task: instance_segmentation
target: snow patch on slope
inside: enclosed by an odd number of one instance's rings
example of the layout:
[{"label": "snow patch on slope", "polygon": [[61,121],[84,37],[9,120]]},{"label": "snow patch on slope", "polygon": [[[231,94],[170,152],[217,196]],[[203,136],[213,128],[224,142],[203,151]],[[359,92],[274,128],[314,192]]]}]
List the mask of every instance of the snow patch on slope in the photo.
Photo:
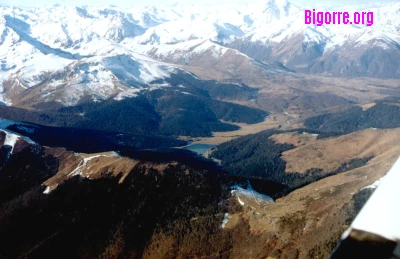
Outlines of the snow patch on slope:
[{"label": "snow patch on slope", "polygon": [[245,204],[238,196],[237,198],[240,205],[244,206]]},{"label": "snow patch on slope", "polygon": [[379,187],[384,179],[384,177],[383,177],[379,179],[372,184],[363,188],[362,190],[367,189],[375,189]]},{"label": "snow patch on slope", "polygon": [[72,176],[78,175],[83,176],[82,174],[82,170],[86,167],[87,163],[91,161],[93,159],[100,157],[119,157],[119,154],[115,152],[107,152],[109,153],[105,153],[88,156],[87,155],[83,155],[84,157],[76,168],[69,174],[68,173],[68,177],[74,177]]},{"label": "snow patch on slope", "polygon": [[17,133],[7,129],[7,127],[12,126],[10,125],[18,124],[17,128],[28,132],[32,130],[33,129],[20,125],[20,123],[15,121],[9,120],[4,119],[0,118],[0,130],[6,132],[4,133],[14,135],[16,136],[23,139],[27,142],[31,144],[35,144],[35,142],[28,137],[24,136],[21,135]]},{"label": "snow patch on slope", "polygon": [[191,40],[184,42],[173,44],[147,45],[140,45],[136,44],[131,40],[126,40],[122,43],[125,45],[139,53],[146,55],[150,55],[158,59],[162,60],[166,60],[174,62],[178,62],[183,60],[187,64],[189,64],[192,57],[198,55],[209,54],[209,58],[219,59],[229,50],[236,53],[238,55],[244,55],[239,52],[219,45],[209,40],[199,39]]},{"label": "snow patch on slope", "polygon": [[221,228],[224,229],[230,218],[230,217],[229,213],[225,213],[224,216],[224,218],[221,224]]},{"label": "snow patch on slope", "polygon": [[11,152],[12,154],[15,145],[19,138],[20,138],[19,136],[3,130],[6,134],[6,136],[5,140],[4,145],[7,145],[12,147]]},{"label": "snow patch on slope", "polygon": [[44,194],[49,194],[51,189],[50,185],[49,187],[48,185],[43,193]]},{"label": "snow patch on slope", "polygon": [[270,196],[256,192],[251,186],[249,182],[247,188],[248,189],[245,189],[238,185],[235,185],[231,187],[231,194],[237,196],[238,200],[238,201],[242,206],[246,204],[239,198],[241,197],[244,199],[248,199],[254,201],[258,204],[267,203],[274,203],[274,201]]}]

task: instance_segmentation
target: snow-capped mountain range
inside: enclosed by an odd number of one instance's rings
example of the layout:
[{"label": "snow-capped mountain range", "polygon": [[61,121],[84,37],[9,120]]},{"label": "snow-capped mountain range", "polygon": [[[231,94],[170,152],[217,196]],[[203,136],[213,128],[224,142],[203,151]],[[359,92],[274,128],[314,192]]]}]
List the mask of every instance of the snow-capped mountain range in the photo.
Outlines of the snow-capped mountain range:
[{"label": "snow-capped mountain range", "polygon": [[400,2],[370,6],[341,7],[341,11],[374,11],[374,26],[356,25],[305,25],[304,20],[304,11],[307,7],[297,5],[285,0],[263,0],[248,4],[210,7],[177,4],[169,7],[139,7],[135,8],[68,6],[55,5],[46,7],[26,8],[0,6],[0,79],[2,83],[0,90],[0,102],[12,105],[15,99],[40,98],[44,101],[56,101],[71,105],[76,104],[83,97],[89,95],[96,100],[112,97],[118,99],[138,94],[142,90],[169,86],[158,80],[183,70],[192,71],[191,67],[220,70],[241,76],[241,68],[245,63],[246,69],[275,71],[275,67],[267,65],[278,62],[281,66],[297,72],[321,73],[338,76],[400,77]]}]

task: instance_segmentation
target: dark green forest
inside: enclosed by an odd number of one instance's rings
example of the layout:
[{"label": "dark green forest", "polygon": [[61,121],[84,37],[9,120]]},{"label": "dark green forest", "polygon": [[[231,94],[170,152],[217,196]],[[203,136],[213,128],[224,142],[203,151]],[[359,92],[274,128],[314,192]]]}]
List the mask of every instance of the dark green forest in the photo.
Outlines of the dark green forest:
[{"label": "dark green forest", "polygon": [[[321,179],[330,176],[350,170],[365,165],[372,157],[360,159],[355,159],[343,164],[336,170],[327,173],[318,168],[314,168],[304,173],[293,172],[289,173],[285,173],[286,163],[281,157],[282,153],[288,150],[295,148],[295,146],[290,144],[277,144],[268,138],[276,133],[291,132],[297,132],[301,133],[305,131],[311,133],[320,133],[317,131],[307,131],[305,128],[287,131],[269,130],[255,134],[242,137],[219,145],[211,156],[222,161],[221,166],[233,176],[240,176],[249,179],[257,179],[265,181],[269,184],[274,183],[279,186],[284,188],[271,188],[270,190],[263,188],[263,192],[275,198],[281,197],[294,190]],[[324,136],[329,136],[334,134],[328,134]]]},{"label": "dark green forest", "polygon": [[326,131],[348,133],[368,128],[395,128],[400,127],[400,107],[398,103],[392,103],[383,101],[379,101],[376,105],[363,112],[362,107],[353,107],[341,113],[325,114],[310,118],[305,120],[305,126],[312,129],[317,129],[322,131]]},{"label": "dark green forest", "polygon": [[254,93],[249,87],[223,84],[212,81],[202,81],[187,75],[187,81],[176,82],[173,87],[144,92],[140,96],[133,98],[128,98],[118,101],[110,99],[95,103],[90,100],[83,101],[75,106],[64,107],[56,103],[42,103],[35,106],[36,110],[31,110],[6,106],[0,106],[0,113],[2,118],[23,122],[29,122],[49,126],[106,131],[138,135],[157,136],[170,136],[175,137],[181,135],[196,137],[205,136],[211,136],[214,131],[231,131],[239,128],[234,125],[219,121],[239,122],[251,124],[261,122],[268,116],[268,112],[220,100],[236,99],[245,96],[252,97]]},{"label": "dark green forest", "polygon": [[[45,155],[41,146],[31,145],[12,157],[5,167],[0,169],[0,195],[0,258],[51,258],[55,256],[61,258],[141,258],[144,250],[156,232],[163,232],[175,237],[177,245],[182,244],[188,249],[193,249],[190,254],[196,254],[197,243],[190,247],[186,240],[198,240],[200,234],[204,239],[211,233],[222,235],[220,224],[223,218],[222,208],[218,203],[229,194],[225,174],[214,165],[204,161],[191,163],[198,158],[187,157],[184,163],[169,166],[162,172],[156,170],[145,160],[135,167],[123,183],[118,183],[118,178],[106,178],[91,180],[76,176],[62,183],[48,195],[42,193],[46,187],[41,185],[43,181],[56,174],[59,163],[58,159],[50,155]],[[204,252],[210,254],[221,249],[229,249],[229,242],[221,246],[210,244]],[[155,155],[148,154],[149,157],[160,157],[159,161],[168,160],[175,156],[170,154],[165,157],[160,153]],[[180,251],[171,247],[171,258]],[[191,221],[192,218],[200,218],[195,222]],[[191,230],[186,233],[183,229]]]}]

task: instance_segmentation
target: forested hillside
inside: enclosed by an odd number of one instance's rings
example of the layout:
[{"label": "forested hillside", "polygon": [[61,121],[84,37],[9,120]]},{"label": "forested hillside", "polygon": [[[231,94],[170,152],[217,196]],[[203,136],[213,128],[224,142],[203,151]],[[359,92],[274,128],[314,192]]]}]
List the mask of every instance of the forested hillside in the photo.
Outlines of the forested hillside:
[{"label": "forested hillside", "polygon": [[398,102],[379,101],[376,105],[364,111],[361,107],[354,107],[344,112],[331,114],[325,114],[315,117],[310,118],[305,120],[305,126],[313,129],[317,129],[323,131],[328,131],[348,133],[367,128],[395,128],[400,127],[400,107]]}]

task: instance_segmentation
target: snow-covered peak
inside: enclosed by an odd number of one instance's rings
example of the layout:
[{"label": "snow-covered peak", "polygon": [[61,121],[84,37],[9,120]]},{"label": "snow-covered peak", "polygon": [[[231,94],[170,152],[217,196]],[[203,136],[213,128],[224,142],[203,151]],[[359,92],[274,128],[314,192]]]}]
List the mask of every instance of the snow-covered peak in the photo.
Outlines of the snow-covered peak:
[{"label": "snow-covered peak", "polygon": [[[206,6],[198,6],[179,3],[171,6],[165,6],[133,7],[129,8],[111,7],[64,6],[60,5],[38,8],[16,8],[0,7],[3,15],[0,19],[0,24],[4,24],[4,15],[11,15],[27,24],[30,34],[50,46],[63,49],[74,48],[80,50],[83,44],[101,38],[115,42],[119,42],[131,38],[137,38],[137,44],[173,44],[194,39],[206,39],[225,44],[242,37],[263,41],[270,40],[280,42],[286,38],[301,33],[305,35],[305,41],[327,39],[332,42],[341,43],[351,37],[359,39],[360,34],[370,33],[365,37],[369,39],[376,37],[378,33],[384,34],[389,38],[397,40],[400,21],[400,3],[378,4],[351,6],[345,7],[346,11],[362,11],[369,10],[375,13],[374,25],[368,28],[364,26],[337,25],[331,26],[312,26],[304,24],[304,7],[286,0],[261,0],[242,5]],[[341,7],[319,8],[324,11],[345,10]],[[318,9],[318,5],[313,7]]]},{"label": "snow-covered peak", "polygon": [[[316,11],[347,11],[351,14],[355,12],[372,11],[374,14],[374,23],[372,26],[343,24],[327,25],[320,26],[314,25],[308,25],[304,23],[304,9],[310,7],[303,7],[291,4],[285,1],[280,1],[278,6],[274,0],[269,0],[268,3],[269,8],[267,9],[268,15],[264,16],[264,21],[262,14],[252,28],[245,36],[253,41],[258,41],[265,42],[269,41],[276,42],[282,42],[296,35],[302,35],[305,42],[309,42],[324,43],[326,50],[336,46],[340,46],[344,44],[366,44],[373,40],[380,39],[390,44],[394,42],[400,42],[400,36],[399,32],[400,26],[400,3],[395,3],[376,5],[362,5],[331,8],[326,8],[322,7]],[[282,9],[287,11],[287,15],[283,15]],[[257,13],[253,13],[253,17],[257,17]]]},{"label": "snow-covered peak", "polygon": [[[354,25],[328,25],[320,26],[304,24],[304,7],[285,0],[255,0],[242,5],[234,4],[217,6],[191,5],[181,3],[170,6],[135,7],[125,8],[113,6],[69,6],[57,5],[37,7],[14,7],[0,6],[0,95],[0,103],[11,104],[6,92],[18,93],[34,86],[43,86],[55,89],[66,87],[71,94],[68,103],[73,103],[89,91],[102,98],[109,97],[120,87],[136,87],[166,76],[177,67],[158,62],[152,58],[164,61],[166,56],[171,60],[186,60],[200,53],[208,53],[210,57],[218,59],[224,55],[231,43],[246,41],[261,43],[283,43],[292,39],[320,44],[323,52],[344,45],[359,46],[373,45],[384,49],[400,45],[400,2],[358,6],[340,7],[339,11],[374,11],[374,26]],[[332,11],[336,9],[320,8],[325,11]]]}]

